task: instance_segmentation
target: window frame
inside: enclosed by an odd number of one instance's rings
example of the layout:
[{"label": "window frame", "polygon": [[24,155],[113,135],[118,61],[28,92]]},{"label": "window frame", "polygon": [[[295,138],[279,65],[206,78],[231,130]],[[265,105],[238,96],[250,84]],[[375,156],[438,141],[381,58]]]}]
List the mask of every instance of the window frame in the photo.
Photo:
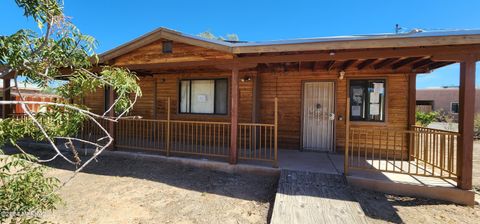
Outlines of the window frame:
[{"label": "window frame", "polygon": [[[171,41],[165,40],[167,41],[162,41],[162,53],[165,54],[172,54],[173,52],[173,42]],[[167,49],[166,47],[168,44],[169,46],[168,50],[165,49]]]},{"label": "window frame", "polygon": [[[367,77],[351,78],[346,81],[348,81],[347,86],[347,95],[350,100],[351,98],[351,93],[352,95],[351,88],[351,82],[354,81],[364,81],[368,84],[367,85],[363,86],[363,90],[365,91],[365,86],[366,86],[367,94],[365,95],[368,95],[369,91],[368,93],[369,84],[374,82],[377,81],[382,81],[384,85],[384,93],[383,102],[384,100],[383,107],[380,109],[383,109],[383,119],[381,120],[374,120],[368,119],[367,115],[365,119],[360,120],[358,119],[352,119],[352,113],[351,108],[352,102],[350,102],[349,108],[347,108],[349,111],[349,116],[348,118],[350,122],[356,123],[385,125],[387,123],[388,119],[388,77],[383,76],[381,77],[376,77],[372,76],[374,77]],[[369,95],[365,98],[369,100]]]},{"label": "window frame", "polygon": [[[459,106],[460,106],[459,103],[460,102],[450,102],[450,112],[453,114],[458,114],[459,113],[459,109],[460,109]],[[456,104],[457,104],[457,109],[458,111],[456,112],[453,111],[453,105]]]},{"label": "window frame", "polygon": [[[230,88],[229,79],[225,77],[220,77],[222,78],[202,78],[194,79],[196,78],[179,79],[178,82],[178,95],[177,93],[178,101],[178,106],[177,113],[183,115],[199,115],[220,116],[224,116],[229,115],[230,109],[229,104]],[[213,80],[214,81],[213,108],[214,113],[199,113],[191,112],[192,106],[192,99],[191,101],[192,93],[192,81],[211,81]],[[217,113],[216,102],[217,89],[216,84],[217,86],[217,80],[225,80],[227,85],[226,95],[227,93],[226,102],[226,112],[224,113]],[[182,82],[185,81],[189,81],[189,103],[188,107],[190,112],[182,112],[181,109],[181,104]]]}]

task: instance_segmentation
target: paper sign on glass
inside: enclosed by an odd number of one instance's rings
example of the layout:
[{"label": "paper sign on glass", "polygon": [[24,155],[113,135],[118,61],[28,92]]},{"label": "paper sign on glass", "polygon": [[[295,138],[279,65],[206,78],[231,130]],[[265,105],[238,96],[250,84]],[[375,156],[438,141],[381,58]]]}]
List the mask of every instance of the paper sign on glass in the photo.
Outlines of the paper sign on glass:
[{"label": "paper sign on glass", "polygon": [[370,103],[379,103],[379,97],[380,93],[376,92],[371,92],[370,95]]},{"label": "paper sign on glass", "polygon": [[352,116],[360,116],[361,114],[361,107],[359,106],[352,106]]},{"label": "paper sign on glass", "polygon": [[198,96],[197,94],[197,101],[203,103],[207,101],[207,95],[203,94],[199,94]]},{"label": "paper sign on glass", "polygon": [[384,84],[382,83],[373,83],[374,88],[374,92],[379,93],[383,93],[384,88]]},{"label": "paper sign on glass", "polygon": [[380,111],[379,108],[380,110],[379,104],[370,104],[370,111],[369,109],[370,115],[379,115]]}]

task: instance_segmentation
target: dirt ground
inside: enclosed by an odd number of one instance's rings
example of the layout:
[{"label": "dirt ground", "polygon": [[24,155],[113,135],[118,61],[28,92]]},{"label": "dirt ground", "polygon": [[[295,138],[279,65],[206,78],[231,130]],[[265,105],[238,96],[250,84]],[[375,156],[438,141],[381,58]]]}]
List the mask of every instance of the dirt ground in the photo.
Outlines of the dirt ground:
[{"label": "dirt ground", "polygon": [[[230,174],[169,163],[120,158],[111,156],[102,156],[60,191],[63,202],[56,210],[45,215],[43,219],[57,223],[248,223],[268,223],[277,184],[277,177],[240,174]],[[480,208],[478,204],[473,208],[435,200],[388,195],[362,189],[352,188],[352,194],[359,203],[367,216],[368,221],[372,223],[480,223]],[[52,167],[51,174],[64,179],[71,175],[70,166],[59,159],[48,165]],[[475,141],[473,183],[480,190],[480,142]]]},{"label": "dirt ground", "polygon": [[437,223],[480,223],[480,207],[477,203],[474,208],[458,205],[452,203],[429,199],[408,197],[391,195],[360,189],[352,189],[352,193],[355,198],[360,204],[367,217],[367,221],[370,223],[410,223],[414,224],[419,223],[424,223],[428,224]]},{"label": "dirt ground", "polygon": [[[157,162],[118,158],[103,155],[99,160],[77,176],[65,187],[60,192],[64,201],[56,211],[47,214],[43,219],[57,223],[224,223],[266,223],[268,219],[270,204],[273,199],[277,181],[276,177],[264,176],[230,174],[167,163],[158,164]],[[72,173],[64,168],[66,164],[59,162],[49,164],[55,168],[50,173],[63,179],[68,177]]]}]

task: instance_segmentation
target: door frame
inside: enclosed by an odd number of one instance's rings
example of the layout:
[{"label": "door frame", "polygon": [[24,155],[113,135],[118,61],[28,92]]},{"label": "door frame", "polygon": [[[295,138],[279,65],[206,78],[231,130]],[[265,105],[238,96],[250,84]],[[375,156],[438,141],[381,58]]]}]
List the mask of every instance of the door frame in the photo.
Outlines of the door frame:
[{"label": "door frame", "polygon": [[336,142],[337,144],[336,137],[336,129],[338,116],[337,115],[337,79],[312,79],[310,80],[302,80],[301,85],[301,96],[300,117],[300,147],[299,151],[314,151],[312,150],[305,150],[303,146],[304,124],[304,114],[303,116],[304,105],[305,83],[314,82],[333,82],[334,88],[334,93],[333,91],[334,96],[333,105],[333,113],[335,114],[335,118],[333,121],[333,131],[332,129],[333,135],[332,134],[333,142],[333,149],[330,151],[324,151],[327,152],[335,152],[337,151],[336,146],[337,148]]}]

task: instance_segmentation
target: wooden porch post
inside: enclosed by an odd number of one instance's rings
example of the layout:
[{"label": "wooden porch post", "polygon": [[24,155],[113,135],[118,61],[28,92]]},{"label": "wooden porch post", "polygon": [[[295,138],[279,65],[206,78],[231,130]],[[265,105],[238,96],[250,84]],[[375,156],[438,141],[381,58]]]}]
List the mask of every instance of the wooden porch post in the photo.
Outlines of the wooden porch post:
[{"label": "wooden porch post", "polygon": [[[416,121],[416,78],[417,74],[409,74],[408,77],[408,125],[407,129],[409,130],[413,130],[413,126],[415,125]],[[413,160],[414,152],[414,147],[413,143],[414,139],[414,135],[409,133],[408,137],[409,143],[408,153],[409,157],[408,160]],[[402,160],[404,159],[403,157]]]},{"label": "wooden porch post", "polygon": [[460,63],[460,68],[459,111],[459,132],[458,145],[457,166],[458,178],[457,187],[461,189],[468,190],[472,189],[472,170],[473,148],[473,127],[474,119],[475,97],[475,73],[476,61],[472,58],[468,58]]},{"label": "wooden porch post", "polygon": [[239,70],[237,65],[235,61],[232,68],[231,81],[231,108],[230,112],[231,120],[231,132],[230,141],[230,154],[229,163],[232,164],[236,164],[237,162],[237,142],[238,134],[237,136],[238,126],[238,89],[239,82],[238,84]]},{"label": "wooden porch post", "polygon": [[[110,135],[111,136],[113,137],[113,141],[111,145],[109,147],[110,150],[115,150],[116,139],[115,132],[115,122],[108,121],[108,131]],[[113,104],[115,101],[115,93],[112,87],[109,87],[108,90],[108,107],[106,108],[110,108]],[[115,109],[113,108],[109,111],[108,116],[111,117],[115,117]]]},{"label": "wooden porch post", "polygon": [[[11,88],[10,83],[11,79],[10,78],[7,78],[3,79],[3,100],[11,100]],[[11,110],[12,106],[10,105],[2,105],[2,118],[7,118],[9,114],[11,114],[12,111]]]}]

